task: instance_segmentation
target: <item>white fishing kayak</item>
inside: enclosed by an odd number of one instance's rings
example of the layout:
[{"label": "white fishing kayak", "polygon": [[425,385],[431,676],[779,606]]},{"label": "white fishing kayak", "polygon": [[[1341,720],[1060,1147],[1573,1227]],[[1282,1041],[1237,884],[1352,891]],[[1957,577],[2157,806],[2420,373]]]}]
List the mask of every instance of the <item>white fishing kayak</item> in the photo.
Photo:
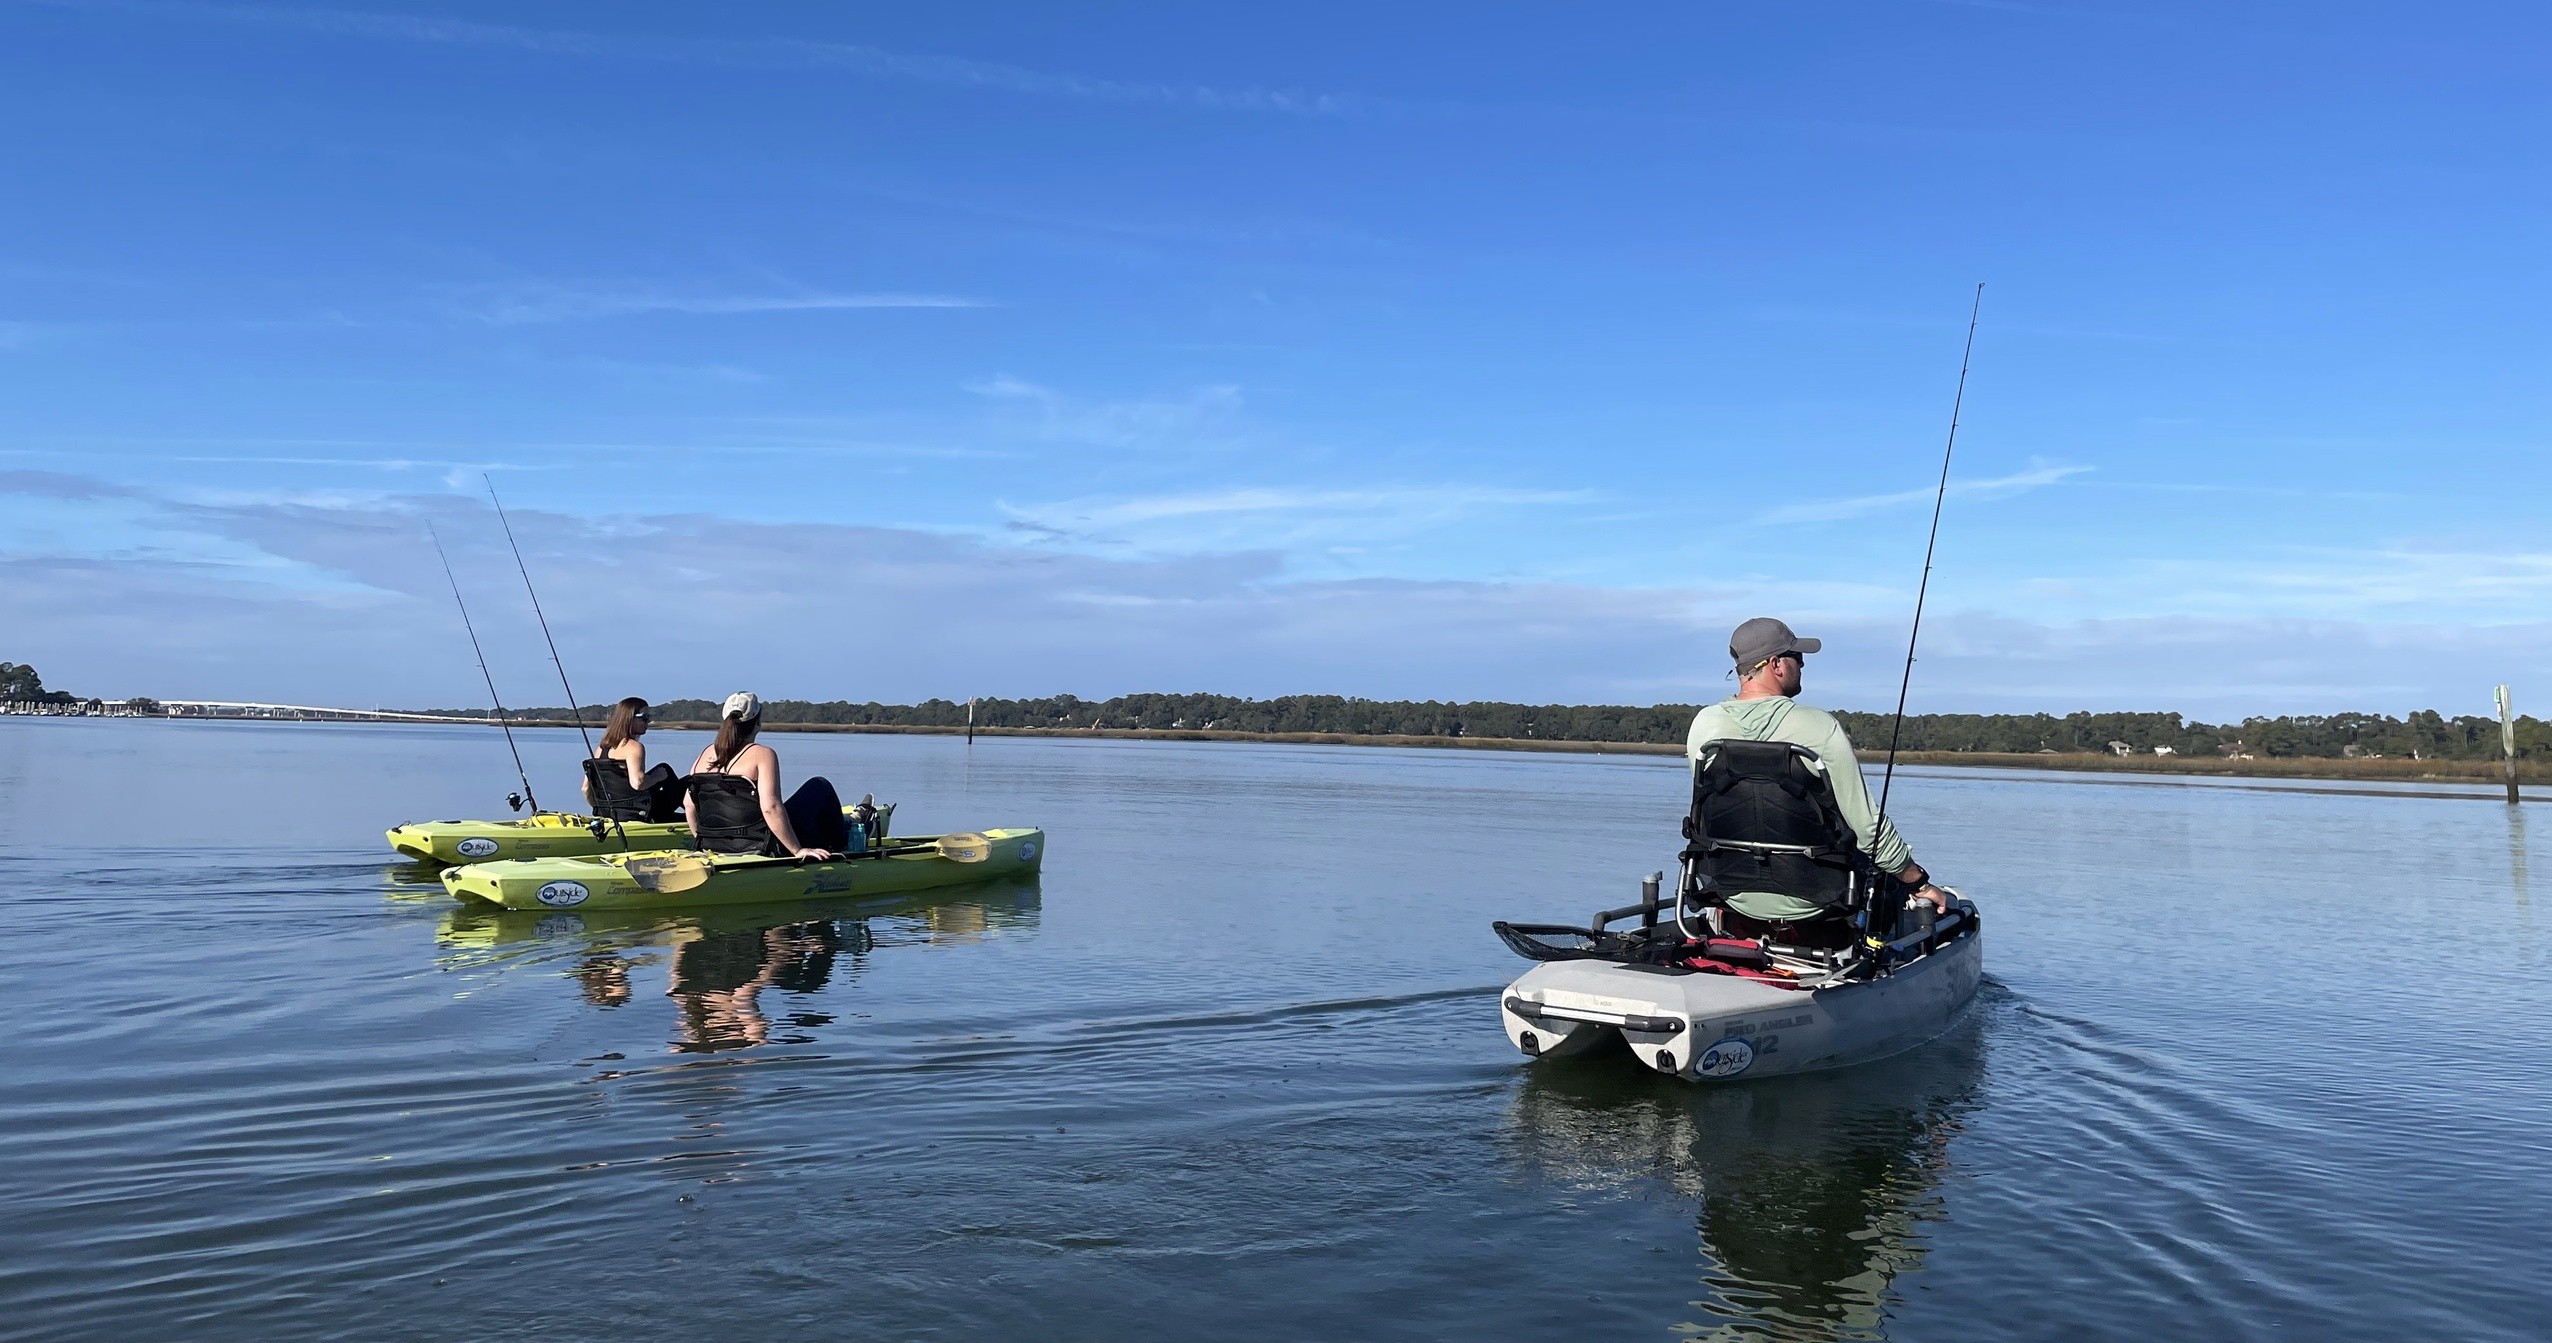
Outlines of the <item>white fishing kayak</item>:
[{"label": "white fishing kayak", "polygon": [[[1658,957],[1618,959],[1589,950],[1575,950],[1574,959],[1547,959],[1512,983],[1501,997],[1501,1019],[1509,1039],[1528,1057],[1547,1059],[1582,1054],[1619,1039],[1645,1067],[1702,1083],[1777,1076],[1851,1066],[1902,1052],[1942,1034],[1972,1000],[1981,980],[1982,942],[1975,906],[1964,900],[1931,931],[1892,943],[1879,972],[1841,978],[1807,969],[1787,970],[1776,960],[1740,968],[1712,963],[1706,958],[1660,963]],[[1519,943],[1512,926],[1500,926],[1511,946]]]}]

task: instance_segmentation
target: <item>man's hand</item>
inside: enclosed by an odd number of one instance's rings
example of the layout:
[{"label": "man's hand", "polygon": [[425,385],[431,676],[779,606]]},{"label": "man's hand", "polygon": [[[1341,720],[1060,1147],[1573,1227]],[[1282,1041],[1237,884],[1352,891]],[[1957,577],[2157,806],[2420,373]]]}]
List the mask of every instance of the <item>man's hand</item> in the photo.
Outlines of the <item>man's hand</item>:
[{"label": "man's hand", "polygon": [[821,848],[805,847],[795,851],[795,857],[801,861],[822,861],[832,859],[835,855],[829,851]]},{"label": "man's hand", "polygon": [[1946,913],[1950,910],[1952,898],[1949,893],[1931,883],[1927,871],[1917,863],[1909,861],[1906,866],[1894,874],[1897,880],[1910,888],[1908,899],[1928,899],[1939,912]]}]

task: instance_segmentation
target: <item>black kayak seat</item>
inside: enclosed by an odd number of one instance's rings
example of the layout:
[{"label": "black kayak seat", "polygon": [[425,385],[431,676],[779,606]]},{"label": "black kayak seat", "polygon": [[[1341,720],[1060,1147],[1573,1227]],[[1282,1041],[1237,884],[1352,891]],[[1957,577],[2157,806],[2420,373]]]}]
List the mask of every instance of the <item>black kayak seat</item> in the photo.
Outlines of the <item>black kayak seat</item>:
[{"label": "black kayak seat", "polygon": [[679,781],[669,766],[658,764],[644,776],[649,782],[645,788],[632,788],[622,761],[597,755],[584,761],[588,800],[595,816],[625,823],[642,822],[666,822],[681,819],[681,792]]},{"label": "black kayak seat", "polygon": [[685,777],[682,781],[698,847],[714,853],[782,855],[778,841],[763,818],[758,790],[749,779],[726,773],[700,772]]},{"label": "black kayak seat", "polygon": [[[749,778],[722,772],[700,772],[685,777],[680,784],[687,793],[698,847],[714,852],[789,856],[764,818],[758,789]],[[823,776],[806,778],[781,806],[802,844],[840,854],[849,847],[847,821],[835,787]]]},{"label": "black kayak seat", "polygon": [[1845,821],[1821,760],[1809,748],[1786,742],[1724,740],[1706,743],[1694,770],[1692,805],[1682,828],[1688,843],[1682,854],[1684,904],[1695,909],[1723,903],[1730,893],[1774,893],[1817,905],[1831,916],[1849,916],[1868,907],[1879,876]]}]

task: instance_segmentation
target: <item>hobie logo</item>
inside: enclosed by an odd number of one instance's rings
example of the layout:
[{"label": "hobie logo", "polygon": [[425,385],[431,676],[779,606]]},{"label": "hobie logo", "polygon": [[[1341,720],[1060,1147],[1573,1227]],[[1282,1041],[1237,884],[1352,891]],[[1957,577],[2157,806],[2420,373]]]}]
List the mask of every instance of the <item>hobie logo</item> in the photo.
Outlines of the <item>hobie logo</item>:
[{"label": "hobie logo", "polygon": [[1754,1060],[1755,1048],[1744,1039],[1723,1039],[1708,1047],[1695,1063],[1694,1070],[1699,1076],[1707,1078],[1730,1078],[1745,1072]]},{"label": "hobie logo", "polygon": [[1034,841],[1020,843],[1018,850],[1018,859],[1023,862],[1031,861],[1036,857],[1037,847]]},{"label": "hobie logo", "polygon": [[582,904],[589,896],[589,889],[579,882],[562,880],[548,883],[538,889],[535,896],[542,904],[557,907],[567,907]]},{"label": "hobie logo", "polygon": [[457,845],[457,850],[462,856],[474,858],[485,858],[498,852],[499,846],[495,840],[481,837],[462,839]]}]

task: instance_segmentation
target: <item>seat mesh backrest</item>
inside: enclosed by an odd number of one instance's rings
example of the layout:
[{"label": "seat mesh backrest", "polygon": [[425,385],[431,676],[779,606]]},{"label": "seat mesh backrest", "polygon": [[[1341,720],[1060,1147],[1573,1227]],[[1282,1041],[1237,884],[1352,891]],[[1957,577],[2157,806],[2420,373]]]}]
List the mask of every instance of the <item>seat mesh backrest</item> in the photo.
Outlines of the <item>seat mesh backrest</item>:
[{"label": "seat mesh backrest", "polygon": [[696,773],[683,780],[690,799],[689,806],[700,846],[713,852],[738,853],[766,852],[776,847],[775,840],[763,818],[757,789],[751,781],[731,774]]},{"label": "seat mesh backrest", "polygon": [[1693,806],[1684,826],[1689,843],[1685,853],[1699,879],[1699,890],[1712,893],[1765,892],[1787,895],[1832,909],[1845,909],[1852,897],[1854,872],[1864,861],[1812,751],[1780,742],[1724,741],[1708,744],[1695,777]]},{"label": "seat mesh backrest", "polygon": [[607,757],[595,757],[586,759],[584,766],[588,783],[588,797],[596,816],[627,822],[651,821],[649,796],[632,788],[628,782],[626,766],[621,761]]}]

